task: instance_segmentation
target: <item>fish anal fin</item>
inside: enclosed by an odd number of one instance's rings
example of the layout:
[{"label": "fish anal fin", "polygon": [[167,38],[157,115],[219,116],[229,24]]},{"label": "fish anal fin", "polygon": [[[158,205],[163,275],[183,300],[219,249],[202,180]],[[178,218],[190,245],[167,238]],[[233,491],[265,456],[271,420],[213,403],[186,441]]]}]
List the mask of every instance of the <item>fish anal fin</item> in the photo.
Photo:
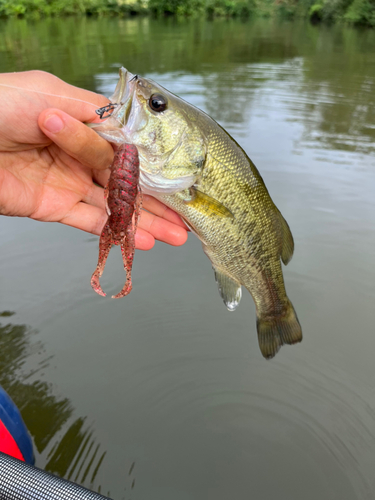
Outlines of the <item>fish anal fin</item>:
[{"label": "fish anal fin", "polygon": [[288,224],[279,211],[279,222],[281,230],[281,259],[285,266],[290,262],[293,255],[294,249],[294,242],[292,234]]},{"label": "fish anal fin", "polygon": [[219,292],[226,306],[229,311],[234,311],[239,304],[242,296],[242,292],[241,285],[236,282],[228,276],[214,268],[215,278],[218,285]]},{"label": "fish anal fin", "polygon": [[184,198],[184,203],[194,208],[198,211],[208,216],[215,215],[220,217],[229,218],[233,218],[233,214],[221,203],[217,200],[206,194],[202,192],[193,186],[194,187],[189,188],[189,198]]},{"label": "fish anal fin", "polygon": [[284,314],[275,316],[272,318],[267,318],[257,317],[257,326],[259,346],[263,356],[267,359],[273,358],[279,350],[281,346],[287,344],[291,345],[302,341],[302,330],[296,314],[292,304],[288,301]]}]

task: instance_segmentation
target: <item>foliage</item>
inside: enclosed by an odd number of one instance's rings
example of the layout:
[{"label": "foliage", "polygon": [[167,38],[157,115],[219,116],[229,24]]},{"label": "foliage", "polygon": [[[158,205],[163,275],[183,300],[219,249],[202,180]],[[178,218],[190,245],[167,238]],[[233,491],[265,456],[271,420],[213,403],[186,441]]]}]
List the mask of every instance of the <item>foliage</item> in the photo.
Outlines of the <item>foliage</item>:
[{"label": "foliage", "polygon": [[256,7],[255,0],[208,0],[206,3],[206,10],[207,14],[211,17],[247,17],[255,11]]},{"label": "foliage", "polygon": [[345,20],[355,24],[362,24],[371,26],[375,27],[375,0],[354,0],[349,7],[344,16]]},{"label": "foliage", "polygon": [[309,10],[309,16],[312,22],[319,22],[323,20],[323,4],[321,3],[314,3]]},{"label": "foliage", "polygon": [[159,15],[164,14],[170,15],[174,14],[182,16],[190,15],[194,15],[198,13],[203,13],[205,5],[205,0],[149,0],[148,5],[149,9],[154,13]]},{"label": "foliage", "polygon": [[319,0],[312,4],[309,10],[309,16],[311,20],[316,21],[334,22],[341,21],[345,21],[354,24],[361,24],[371,26],[375,26],[375,0]]},{"label": "foliage", "polygon": [[146,11],[148,6],[147,0],[0,0],[0,16],[5,17],[16,16],[20,17],[25,15],[33,17],[83,14],[88,15],[113,14],[117,15],[126,14],[142,13]]},{"label": "foliage", "polygon": [[278,16],[289,19],[296,17],[308,17],[315,22],[323,21],[328,22],[344,21],[353,24],[375,26],[375,0],[0,0],[0,17],[18,16],[16,17],[30,16],[35,18],[45,16],[74,15],[78,14],[85,15],[124,15],[151,12],[158,15],[196,16],[205,14],[211,17],[245,17],[255,14],[263,17]]}]

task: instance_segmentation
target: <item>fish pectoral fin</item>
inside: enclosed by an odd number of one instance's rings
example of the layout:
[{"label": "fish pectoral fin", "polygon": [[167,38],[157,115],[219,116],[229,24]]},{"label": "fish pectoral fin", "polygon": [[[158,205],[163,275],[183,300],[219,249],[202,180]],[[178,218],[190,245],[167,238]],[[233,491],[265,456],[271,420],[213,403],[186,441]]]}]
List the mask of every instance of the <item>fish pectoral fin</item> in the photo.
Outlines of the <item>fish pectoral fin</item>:
[{"label": "fish pectoral fin", "polygon": [[204,214],[209,216],[214,215],[221,217],[234,218],[232,212],[228,209],[221,203],[215,199],[208,195],[200,191],[194,186],[189,188],[189,197],[184,198],[184,203],[194,208],[198,211]]},{"label": "fish pectoral fin", "polygon": [[242,296],[242,292],[241,285],[236,282],[231,278],[225,274],[218,270],[213,267],[215,275],[215,279],[218,285],[219,292],[226,306],[229,311],[234,311],[239,304]]},{"label": "fish pectoral fin", "polygon": [[281,229],[281,259],[285,266],[290,262],[293,255],[294,249],[294,242],[293,237],[288,224],[279,211],[279,222]]}]

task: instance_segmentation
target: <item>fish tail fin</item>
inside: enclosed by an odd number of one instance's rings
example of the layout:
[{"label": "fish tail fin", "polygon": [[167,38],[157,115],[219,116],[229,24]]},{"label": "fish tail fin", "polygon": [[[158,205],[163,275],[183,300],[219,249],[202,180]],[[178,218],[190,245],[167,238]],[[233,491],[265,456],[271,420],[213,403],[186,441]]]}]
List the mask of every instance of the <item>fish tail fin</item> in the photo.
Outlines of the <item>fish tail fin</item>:
[{"label": "fish tail fin", "polygon": [[302,330],[293,306],[289,300],[284,313],[271,318],[267,316],[266,320],[261,317],[257,317],[257,326],[259,346],[263,356],[267,359],[273,358],[280,349],[282,345],[287,344],[291,345],[302,341]]}]

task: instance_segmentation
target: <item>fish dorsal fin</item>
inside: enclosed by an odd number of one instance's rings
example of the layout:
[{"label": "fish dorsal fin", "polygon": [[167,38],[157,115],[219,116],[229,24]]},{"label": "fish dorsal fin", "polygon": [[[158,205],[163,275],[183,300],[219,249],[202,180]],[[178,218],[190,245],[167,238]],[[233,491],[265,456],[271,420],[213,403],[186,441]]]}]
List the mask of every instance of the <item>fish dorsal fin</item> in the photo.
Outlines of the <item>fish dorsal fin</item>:
[{"label": "fish dorsal fin", "polygon": [[189,198],[183,200],[186,204],[196,209],[200,212],[208,216],[215,215],[221,217],[234,218],[233,214],[225,206],[215,199],[208,195],[200,191],[194,186],[189,189]]},{"label": "fish dorsal fin", "polygon": [[279,223],[281,230],[281,259],[285,266],[290,262],[293,255],[294,249],[294,242],[292,234],[288,225],[286,221],[283,217],[279,211]]},{"label": "fish dorsal fin", "polygon": [[215,278],[218,285],[219,292],[226,306],[229,311],[233,311],[236,309],[240,302],[242,295],[241,285],[236,282],[226,275],[214,268]]}]

